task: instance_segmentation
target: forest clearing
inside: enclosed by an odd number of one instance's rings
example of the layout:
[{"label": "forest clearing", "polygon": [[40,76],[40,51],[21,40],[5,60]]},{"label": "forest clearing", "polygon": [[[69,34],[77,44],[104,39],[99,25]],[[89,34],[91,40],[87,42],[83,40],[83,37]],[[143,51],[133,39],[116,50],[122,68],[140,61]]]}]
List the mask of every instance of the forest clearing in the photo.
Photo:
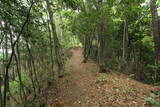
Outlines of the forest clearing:
[{"label": "forest clearing", "polygon": [[160,107],[160,0],[0,0],[0,107]]}]

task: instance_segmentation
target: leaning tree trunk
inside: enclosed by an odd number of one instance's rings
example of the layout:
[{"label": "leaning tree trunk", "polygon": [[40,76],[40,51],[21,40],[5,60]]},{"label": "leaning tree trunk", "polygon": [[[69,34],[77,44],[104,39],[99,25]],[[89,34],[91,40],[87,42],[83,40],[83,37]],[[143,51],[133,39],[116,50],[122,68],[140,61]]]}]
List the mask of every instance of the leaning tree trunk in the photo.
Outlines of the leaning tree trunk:
[{"label": "leaning tree trunk", "polygon": [[150,0],[150,5],[152,17],[153,32],[153,33],[155,45],[155,54],[156,58],[154,59],[156,59],[156,63],[160,63],[160,37],[159,28],[158,19],[158,15],[156,3],[157,0]]},{"label": "leaning tree trunk", "polygon": [[63,61],[61,55],[62,57],[62,52],[60,43],[59,42],[56,31],[56,27],[54,22],[53,13],[51,9],[50,2],[49,4],[49,0],[45,0],[47,5],[47,8],[49,15],[50,22],[52,30],[52,33],[54,44],[55,60],[56,64],[58,65],[59,73],[62,73],[63,69],[64,71]]},{"label": "leaning tree trunk", "polygon": [[20,97],[23,104],[25,105],[26,100],[27,101],[25,92],[24,87],[22,80],[21,73],[20,60],[19,49],[18,50],[19,46],[18,42],[17,44],[14,48],[13,41],[13,36],[12,31],[10,26],[8,26],[10,35],[11,49],[14,53],[14,55],[16,63],[16,70],[18,75],[19,81],[20,93]]}]

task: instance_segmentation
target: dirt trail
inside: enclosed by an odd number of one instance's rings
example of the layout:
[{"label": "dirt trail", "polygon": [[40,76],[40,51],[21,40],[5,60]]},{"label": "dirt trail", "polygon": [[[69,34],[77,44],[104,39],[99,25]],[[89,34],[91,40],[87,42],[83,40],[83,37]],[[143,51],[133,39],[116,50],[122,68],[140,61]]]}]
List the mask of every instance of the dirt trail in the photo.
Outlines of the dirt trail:
[{"label": "dirt trail", "polygon": [[154,87],[149,85],[144,84],[129,78],[126,75],[122,74],[113,73],[105,74],[101,74],[97,73],[98,69],[98,66],[94,63],[93,62],[87,63],[82,63],[83,58],[82,53],[82,49],[78,48],[77,49],[73,49],[71,50],[73,54],[69,61],[67,63],[65,69],[66,75],[62,78],[57,79],[54,83],[55,85],[56,83],[56,91],[52,88],[49,90],[48,95],[47,106],[45,107],[145,107],[146,103],[144,99],[149,95],[150,90],[154,90]]}]

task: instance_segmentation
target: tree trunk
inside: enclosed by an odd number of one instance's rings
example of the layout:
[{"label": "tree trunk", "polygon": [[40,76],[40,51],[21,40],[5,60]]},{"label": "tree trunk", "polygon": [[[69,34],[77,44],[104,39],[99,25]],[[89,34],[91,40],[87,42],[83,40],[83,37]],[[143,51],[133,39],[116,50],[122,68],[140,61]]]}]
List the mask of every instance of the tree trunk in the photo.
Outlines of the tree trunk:
[{"label": "tree trunk", "polygon": [[16,63],[16,69],[18,76],[19,80],[20,94],[21,99],[22,103],[22,104],[26,104],[25,103],[27,100],[25,92],[24,87],[21,76],[21,69],[20,64],[20,60],[19,49],[18,51],[19,46],[17,42],[17,44],[14,48],[13,42],[13,38],[12,31],[10,27],[11,26],[8,26],[10,35],[11,46],[12,50],[14,53],[14,55]]},{"label": "tree trunk", "polygon": [[47,5],[47,8],[49,15],[50,22],[52,30],[52,33],[54,44],[55,60],[56,64],[58,65],[59,73],[63,73],[62,72],[64,69],[62,57],[61,58],[62,54],[61,45],[60,44],[57,36],[55,23],[54,22],[53,13],[50,5],[49,0],[45,0]]},{"label": "tree trunk", "polygon": [[152,28],[153,32],[154,39],[155,45],[155,54],[156,58],[154,59],[156,59],[156,63],[160,63],[160,37],[159,28],[158,19],[158,15],[156,3],[157,0],[150,0],[150,5],[152,17],[152,21],[153,29]]},{"label": "tree trunk", "polygon": [[86,63],[88,59],[91,55],[91,53],[93,50],[92,51],[93,47],[92,44],[93,38],[93,34],[94,30],[91,30],[89,34],[90,35],[85,35],[84,40],[84,51],[83,55],[84,53],[84,58],[83,62]]},{"label": "tree trunk", "polygon": [[[8,83],[9,79],[9,69],[11,65],[14,54],[13,50],[8,61],[7,62],[6,66],[5,67],[6,70],[4,78],[4,96],[3,103],[3,107],[6,107],[6,98],[7,94],[6,93],[7,89],[7,85],[6,84]],[[32,1],[31,5],[28,12],[27,17],[23,25],[22,26],[22,27],[19,34],[18,35],[14,43],[13,44],[14,48],[19,41],[21,36],[21,34],[22,34],[26,24],[27,24],[30,16],[30,12],[34,3],[34,1]]]},{"label": "tree trunk", "polygon": [[0,77],[0,107],[3,107],[3,102],[1,90],[3,81],[2,77]]},{"label": "tree trunk", "polygon": [[[8,61],[8,39],[7,34],[6,32],[5,39],[5,44],[6,42],[5,49],[5,75],[4,79],[5,77],[4,86],[4,99],[3,97],[4,101],[3,99],[4,103],[3,102],[4,106],[5,107],[7,99],[8,101],[9,99],[9,97],[7,93],[9,93],[9,68],[7,67]],[[6,25],[6,27],[7,27],[7,26]]]},{"label": "tree trunk", "polygon": [[84,58],[83,62],[86,63],[88,59],[89,53],[88,54],[89,50],[89,35],[85,35],[84,40],[84,51],[83,56],[84,54]]},{"label": "tree trunk", "polygon": [[98,53],[99,67],[99,72],[105,72],[106,71],[105,68],[105,56],[104,58],[105,50],[105,40],[104,29],[104,25],[103,20],[100,25],[100,28],[98,42],[99,42],[98,45]]},{"label": "tree trunk", "polygon": [[54,73],[54,66],[53,53],[53,46],[52,48],[53,44],[52,39],[51,32],[49,24],[49,20],[48,23],[48,30],[50,43],[50,52],[51,56],[50,54],[51,58],[51,67],[53,68],[51,68],[53,75]]},{"label": "tree trunk", "polygon": [[62,16],[60,11],[58,11],[59,24],[60,31],[60,35],[61,41],[64,41],[64,37],[63,28],[63,23]]},{"label": "tree trunk", "polygon": [[[0,42],[0,46],[2,44],[4,37],[4,35],[1,31],[0,36],[1,34]],[[2,23],[2,21],[0,21],[0,28],[3,28]]]},{"label": "tree trunk", "polygon": [[[41,89],[40,89],[40,84],[38,79],[37,71],[36,72],[35,61],[34,61],[34,58],[33,56],[32,53],[29,47],[29,44],[27,39],[24,40],[26,41],[26,45],[30,59],[31,62],[30,62],[31,65],[30,67],[31,67],[31,70],[33,70],[31,71],[33,73],[35,74],[33,76],[35,77],[35,81],[37,83],[38,92],[40,92]],[[32,69],[33,68],[33,69]],[[33,71],[33,72],[32,71]]]},{"label": "tree trunk", "polygon": [[128,23],[125,19],[124,23],[123,36],[123,46],[122,51],[123,49],[122,56],[122,60],[125,61],[126,61],[127,58],[126,58],[128,53],[129,56],[128,52],[127,52],[128,38]]},{"label": "tree trunk", "polygon": [[126,34],[126,21],[124,21],[124,25],[123,36],[123,49],[122,58],[124,62],[125,60],[125,46]]}]

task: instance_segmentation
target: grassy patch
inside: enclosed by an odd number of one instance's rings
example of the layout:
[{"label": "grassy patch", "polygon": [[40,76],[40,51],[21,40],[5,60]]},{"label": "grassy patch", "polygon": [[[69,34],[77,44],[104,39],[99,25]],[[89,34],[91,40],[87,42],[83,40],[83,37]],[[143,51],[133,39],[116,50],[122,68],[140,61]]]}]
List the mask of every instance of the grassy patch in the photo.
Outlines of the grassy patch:
[{"label": "grassy patch", "polygon": [[156,95],[153,93],[151,93],[149,97],[145,99],[146,101],[149,105],[149,106],[160,107],[160,102],[157,101],[157,95]]},{"label": "grassy patch", "polygon": [[96,81],[96,83],[99,83],[108,79],[108,74],[104,73],[101,73]]}]

